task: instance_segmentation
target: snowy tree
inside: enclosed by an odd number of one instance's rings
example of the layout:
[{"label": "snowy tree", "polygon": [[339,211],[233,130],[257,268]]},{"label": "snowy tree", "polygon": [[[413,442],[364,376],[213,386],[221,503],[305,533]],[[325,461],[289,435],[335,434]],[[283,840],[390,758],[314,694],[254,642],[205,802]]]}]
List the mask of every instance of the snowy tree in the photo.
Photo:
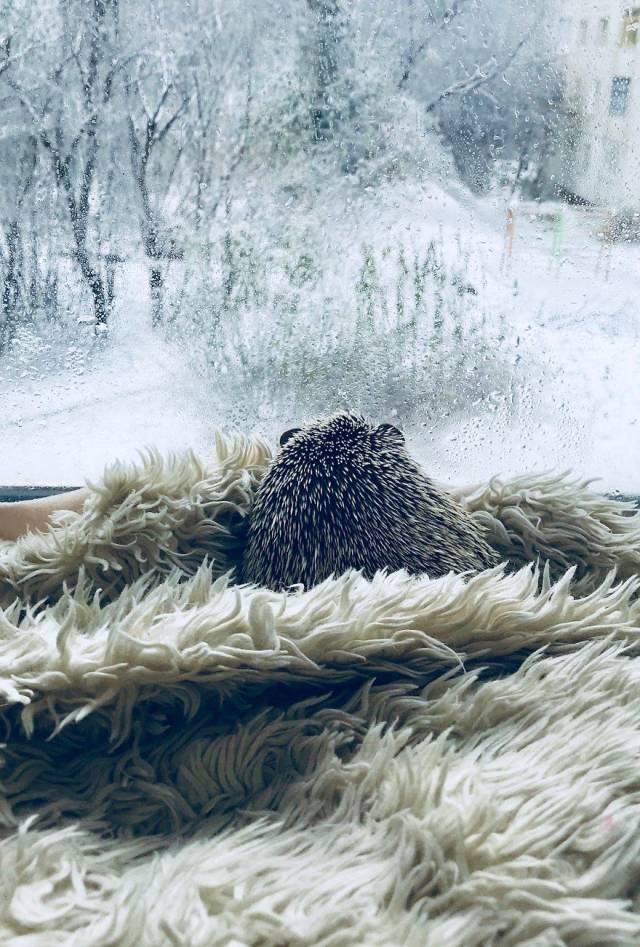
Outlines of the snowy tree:
[{"label": "snowy tree", "polygon": [[[118,8],[117,0],[93,0],[89,4],[70,0],[51,10],[51,21],[36,23],[36,11],[32,10],[27,20],[28,28],[11,38],[2,78],[13,92],[25,115],[25,134],[35,136],[48,164],[50,180],[59,193],[60,205],[64,208],[71,236],[70,253],[91,295],[96,324],[106,326],[109,307],[105,283],[98,256],[95,231],[91,224],[91,201],[95,187],[105,126],[117,74],[125,63],[116,47]],[[31,36],[41,37],[37,45],[46,62],[41,69],[41,58],[30,56]],[[43,39],[53,32],[53,40]]]},{"label": "snowy tree", "polygon": [[[180,257],[180,252],[162,219],[158,204],[165,202],[183,152],[183,146],[179,138],[169,143],[168,139],[174,126],[184,112],[186,105],[185,93],[172,77],[154,71],[146,61],[140,61],[127,83],[129,150],[133,180],[137,194],[142,246],[149,265],[149,282],[152,305],[153,323],[159,324],[162,314],[163,262]],[[152,168],[155,162],[155,180],[152,180]],[[159,186],[161,176],[165,177],[161,190]],[[161,150],[164,161],[157,160]]]},{"label": "snowy tree", "polygon": [[[126,6],[115,0],[55,0],[43,10],[21,0],[9,2],[0,47],[0,92],[9,127],[1,204],[3,339],[11,338],[18,308],[35,311],[32,289],[43,301],[68,260],[72,262],[78,283],[65,276],[66,294],[83,293],[89,301],[97,328],[106,327],[115,298],[114,268],[132,258],[145,260],[154,324],[162,321],[166,275],[174,261],[194,256],[208,272],[216,240],[230,247],[230,215],[260,215],[261,198],[251,197],[266,168],[276,165],[287,172],[271,179],[313,194],[346,174],[354,187],[405,173],[415,176],[436,174],[442,144],[450,150],[461,178],[480,187],[498,155],[541,158],[552,137],[547,112],[561,114],[552,71],[537,33],[536,9],[522,2],[505,11],[496,0],[403,0],[383,8],[373,0],[350,4],[342,0],[251,0],[241,6],[231,0],[193,0],[187,12],[174,0],[142,0]],[[259,227],[266,234],[274,221],[261,220]]]},{"label": "snowy tree", "polygon": [[552,112],[560,133],[560,78],[544,34],[543,6],[519,1],[507,6],[497,0],[458,0],[450,1],[403,0],[384,16],[376,3],[360,3],[354,28],[364,84],[378,89],[378,98],[384,102],[396,97],[396,115],[402,112],[398,93],[419,103],[424,117],[432,116],[443,142],[450,148],[461,177],[473,186],[486,185],[494,159],[500,155],[525,159],[530,154],[537,154],[550,143],[546,125]]}]

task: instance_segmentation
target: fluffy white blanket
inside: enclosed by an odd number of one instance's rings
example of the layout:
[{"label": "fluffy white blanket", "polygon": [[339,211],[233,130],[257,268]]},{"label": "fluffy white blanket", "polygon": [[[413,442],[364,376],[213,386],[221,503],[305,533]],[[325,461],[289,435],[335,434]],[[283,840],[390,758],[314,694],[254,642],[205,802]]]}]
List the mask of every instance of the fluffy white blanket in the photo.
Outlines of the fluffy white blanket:
[{"label": "fluffy white blanket", "polygon": [[216,463],[207,468],[190,453],[164,458],[150,451],[135,465],[114,464],[94,486],[83,514],[63,513],[49,532],[0,546],[0,827],[0,942],[11,947],[245,945],[421,945],[637,945],[640,940],[640,514],[565,477],[533,476],[458,492],[511,565],[472,577],[412,578],[400,572],[369,581],[352,572],[309,591],[286,595],[234,585],[229,573],[241,554],[246,513],[269,456],[262,443],[218,439]]}]

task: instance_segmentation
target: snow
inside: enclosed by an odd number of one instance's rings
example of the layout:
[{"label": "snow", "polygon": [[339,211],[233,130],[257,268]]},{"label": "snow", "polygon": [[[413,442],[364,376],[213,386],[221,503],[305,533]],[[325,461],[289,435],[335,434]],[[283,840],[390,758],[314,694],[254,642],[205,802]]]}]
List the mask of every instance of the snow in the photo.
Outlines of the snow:
[{"label": "snow", "polygon": [[[637,376],[640,359],[640,317],[637,310],[640,251],[636,245],[607,245],[596,235],[602,222],[596,211],[557,204],[514,204],[513,252],[507,255],[505,235],[507,196],[498,192],[480,200],[459,187],[399,181],[349,197],[337,192],[297,212],[301,235],[309,221],[322,237],[332,278],[342,282],[344,300],[357,275],[363,242],[379,250],[404,244],[408,252],[437,240],[447,259],[467,262],[465,277],[478,289],[473,304],[484,308],[489,319],[506,326],[505,352],[515,352],[513,382],[455,410],[426,418],[406,404],[387,404],[389,417],[400,417],[411,448],[435,478],[460,484],[522,471],[569,468],[588,477],[601,477],[600,489],[640,493]],[[0,395],[3,407],[0,423],[0,484],[77,484],[96,475],[113,458],[134,458],[138,449],[152,444],[164,451],[191,447],[204,456],[211,455],[214,428],[238,426],[273,438],[283,428],[305,418],[279,416],[276,404],[263,403],[253,416],[239,416],[236,404],[226,404],[194,373],[189,340],[171,343],[151,330],[145,268],[141,263],[126,269],[126,294],[120,293],[111,335],[102,352],[87,361],[70,344],[56,363],[40,345],[23,345],[13,362],[0,364]],[[331,376],[317,383],[326,391],[326,410],[337,406]],[[554,255],[554,224],[557,213],[563,216],[562,244]],[[359,366],[352,367],[355,393]],[[77,331],[93,333],[88,323]]]}]

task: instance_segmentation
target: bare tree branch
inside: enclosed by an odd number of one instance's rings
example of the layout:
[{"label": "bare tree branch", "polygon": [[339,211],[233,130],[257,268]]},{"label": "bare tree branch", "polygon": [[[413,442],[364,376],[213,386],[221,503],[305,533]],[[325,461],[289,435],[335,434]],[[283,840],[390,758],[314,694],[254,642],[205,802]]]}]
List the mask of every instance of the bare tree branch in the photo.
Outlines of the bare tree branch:
[{"label": "bare tree branch", "polygon": [[490,66],[493,58],[482,66],[477,66],[472,74],[453,84],[443,91],[425,107],[426,114],[434,111],[439,104],[450,97],[467,94],[487,83],[506,70],[514,60],[520,50],[525,44],[529,37],[525,36],[516,46],[504,62]]},{"label": "bare tree branch", "polygon": [[12,66],[12,60],[10,54],[11,50],[12,36],[7,36],[0,45],[1,48],[4,55],[4,58],[0,64],[0,76]]},{"label": "bare tree branch", "polygon": [[251,55],[247,54],[247,83],[245,113],[240,132],[240,139],[227,169],[221,180],[220,191],[212,209],[212,215],[214,217],[223,198],[228,201],[229,186],[236,171],[246,153],[249,135],[252,126],[251,117],[251,112],[253,100],[252,77],[252,64]]},{"label": "bare tree branch", "polygon": [[[398,83],[398,89],[402,89],[407,83],[416,64],[418,58],[425,50],[433,40],[438,33],[447,28],[456,17],[462,12],[464,7],[471,0],[454,0],[439,22],[436,30],[415,47],[408,50],[405,54],[405,66],[401,77]],[[434,23],[437,19],[431,10],[429,17]]]}]

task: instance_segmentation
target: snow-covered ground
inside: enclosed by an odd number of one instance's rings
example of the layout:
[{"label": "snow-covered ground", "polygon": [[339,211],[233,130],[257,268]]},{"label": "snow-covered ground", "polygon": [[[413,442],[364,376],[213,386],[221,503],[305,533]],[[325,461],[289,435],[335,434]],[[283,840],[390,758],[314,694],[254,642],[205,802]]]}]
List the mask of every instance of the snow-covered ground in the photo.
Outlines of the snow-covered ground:
[{"label": "snow-covered ground", "polygon": [[[488,424],[485,417],[475,417],[452,430],[444,474],[454,476],[457,468],[466,470],[473,479],[495,471],[512,472],[541,468],[572,469],[585,476],[602,478],[601,489],[640,493],[640,405],[637,376],[640,359],[640,246],[606,243],[597,235],[602,226],[602,213],[564,205],[516,206],[511,257],[505,253],[506,220],[499,221],[505,207],[476,206],[484,221],[494,223],[493,253],[501,255],[502,263],[490,291],[498,307],[507,304],[504,294],[512,293],[512,317],[528,350],[540,358],[536,365],[524,365],[523,377],[528,379],[516,417],[508,408],[500,411],[495,424]],[[502,240],[497,239],[501,222]]]},{"label": "snow-covered ground", "polygon": [[[478,289],[478,304],[506,325],[509,346],[516,352],[515,382],[508,397],[500,389],[454,413],[423,425],[420,416],[408,414],[407,433],[412,448],[435,477],[457,483],[473,482],[493,474],[568,467],[588,477],[602,477],[602,489],[640,493],[637,374],[640,363],[640,316],[638,309],[640,246],[605,244],[597,235],[601,220],[596,212],[562,205],[516,205],[510,253],[506,222],[506,200],[501,194],[480,200],[459,189],[397,184],[383,193],[379,191],[338,207],[333,200],[314,210],[316,227],[327,232],[326,247],[343,279],[352,281],[360,264],[360,246],[365,242],[377,247],[423,247],[435,239],[453,259],[467,259],[468,278]],[[232,405],[220,405],[191,372],[189,345],[169,344],[151,331],[144,269],[133,267],[128,274],[126,299],[120,298],[111,340],[101,355],[87,363],[72,349],[67,351],[63,366],[49,371],[46,348],[23,353],[21,363],[0,364],[0,483],[78,483],[99,473],[105,463],[116,457],[131,458],[146,444],[165,450],[190,446],[205,456],[211,453],[214,427],[237,424]],[[298,417],[280,417],[266,405],[258,417],[244,419],[243,427],[273,437]],[[328,410],[335,406],[330,376],[325,381]],[[399,408],[389,404],[389,414],[396,417]]]}]

